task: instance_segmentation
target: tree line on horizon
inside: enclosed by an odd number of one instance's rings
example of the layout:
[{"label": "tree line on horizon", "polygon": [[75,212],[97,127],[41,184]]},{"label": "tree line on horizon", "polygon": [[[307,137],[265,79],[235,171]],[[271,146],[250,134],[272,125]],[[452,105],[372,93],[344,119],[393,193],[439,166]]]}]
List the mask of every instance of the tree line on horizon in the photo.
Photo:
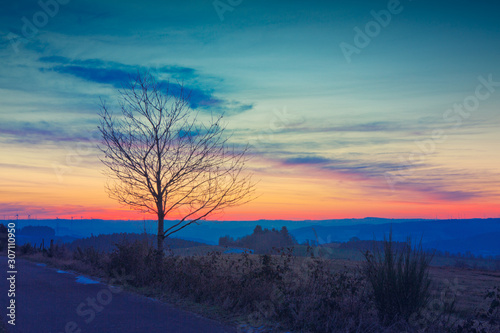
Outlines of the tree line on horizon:
[{"label": "tree line on horizon", "polygon": [[219,238],[219,246],[244,248],[253,249],[257,254],[271,253],[275,247],[276,249],[293,246],[298,244],[294,237],[290,234],[285,225],[279,230],[272,228],[271,230],[267,229],[263,229],[260,225],[257,225],[252,234],[235,239],[228,235]]}]

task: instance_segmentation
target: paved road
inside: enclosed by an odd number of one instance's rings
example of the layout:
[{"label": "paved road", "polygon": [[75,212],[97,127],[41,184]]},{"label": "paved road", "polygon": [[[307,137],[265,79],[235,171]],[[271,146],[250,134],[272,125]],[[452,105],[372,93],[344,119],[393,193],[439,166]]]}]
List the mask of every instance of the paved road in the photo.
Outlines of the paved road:
[{"label": "paved road", "polygon": [[[35,333],[130,333],[143,332],[154,333],[158,332],[229,333],[235,333],[234,329],[208,319],[203,318],[192,313],[180,310],[161,302],[100,283],[90,283],[83,278],[78,282],[78,275],[59,272],[55,269],[41,266],[24,260],[17,259],[16,304],[16,326],[6,325],[10,332]],[[2,317],[5,322],[8,318],[6,316],[8,303],[7,266],[6,257],[0,255],[0,294]],[[128,277],[119,277],[125,284]]]}]

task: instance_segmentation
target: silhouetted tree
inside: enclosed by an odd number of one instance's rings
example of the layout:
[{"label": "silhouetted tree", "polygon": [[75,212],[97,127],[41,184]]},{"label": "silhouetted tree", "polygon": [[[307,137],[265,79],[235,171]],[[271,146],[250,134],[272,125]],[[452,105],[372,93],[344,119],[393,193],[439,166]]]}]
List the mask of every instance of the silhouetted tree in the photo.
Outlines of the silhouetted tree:
[{"label": "silhouetted tree", "polygon": [[222,246],[232,246],[232,244],[234,241],[234,239],[228,235],[224,236],[219,238],[219,245]]},{"label": "silhouetted tree", "polygon": [[[175,85],[176,91],[170,90],[169,85],[160,84],[150,73],[140,74],[124,89],[120,91],[120,113],[115,117],[103,101],[101,105],[99,130],[102,136],[100,147],[105,156],[100,160],[107,166],[112,182],[106,186],[108,194],[122,204],[141,211],[155,214],[158,220],[157,239],[159,253],[163,252],[163,242],[166,237],[188,226],[206,218],[214,212],[248,201],[254,189],[251,176],[245,173],[246,154],[248,146],[239,151],[229,147],[222,123],[222,116],[212,116],[205,124],[198,120],[199,115],[190,108],[190,95],[180,86]],[[165,218],[174,214],[181,218],[165,228]]]}]

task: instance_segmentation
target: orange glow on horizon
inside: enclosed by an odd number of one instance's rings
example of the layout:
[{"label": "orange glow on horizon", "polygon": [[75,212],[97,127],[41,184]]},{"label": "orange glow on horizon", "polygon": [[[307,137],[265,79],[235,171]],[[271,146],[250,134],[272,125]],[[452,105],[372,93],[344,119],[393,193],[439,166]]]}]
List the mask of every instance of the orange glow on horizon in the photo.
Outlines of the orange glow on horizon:
[{"label": "orange glow on horizon", "polygon": [[[489,191],[494,194],[484,198],[467,198],[463,200],[445,200],[436,197],[435,193],[418,192],[410,188],[402,187],[393,192],[382,180],[368,178],[342,173],[319,170],[306,166],[286,166],[270,161],[259,161],[260,170],[255,177],[259,180],[256,199],[247,204],[227,209],[223,212],[210,216],[209,220],[257,220],[261,219],[278,220],[317,220],[373,217],[392,218],[424,218],[428,219],[499,217],[500,207],[497,203],[494,188]],[[30,215],[39,219],[81,219],[132,220],[155,219],[154,215],[146,214],[123,207],[108,197],[104,190],[106,179],[102,174],[100,168],[84,168],[74,167],[59,181],[51,168],[36,170],[28,174],[15,168],[7,169],[7,173],[0,176],[3,186],[0,196],[1,207],[0,218],[13,218],[18,214],[25,217]],[[22,183],[41,183],[37,186],[30,185],[18,186]],[[166,218],[173,220],[180,218],[176,214]]]}]

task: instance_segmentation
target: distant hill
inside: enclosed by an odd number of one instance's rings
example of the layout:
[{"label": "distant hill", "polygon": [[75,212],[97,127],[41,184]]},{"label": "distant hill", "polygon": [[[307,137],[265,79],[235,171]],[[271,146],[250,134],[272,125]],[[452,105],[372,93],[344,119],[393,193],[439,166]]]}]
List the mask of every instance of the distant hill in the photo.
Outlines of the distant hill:
[{"label": "distant hill", "polygon": [[[66,245],[69,249],[74,250],[79,247],[83,249],[91,247],[99,251],[106,252],[112,252],[115,248],[115,244],[125,241],[133,242],[136,241],[146,241],[156,247],[156,236],[151,234],[125,233],[113,233],[115,234],[93,236],[81,239],[77,239]],[[207,244],[176,238],[165,238],[165,248],[176,249],[188,248],[200,246],[204,246]]]},{"label": "distant hill", "polygon": [[475,254],[480,254],[499,255],[500,251],[494,236],[500,234],[500,219],[471,219],[469,220],[431,220],[397,223],[369,224],[359,224],[347,226],[326,226],[318,225],[290,230],[291,234],[301,243],[308,241],[316,241],[321,244],[335,242],[346,242],[352,237],[356,237],[362,240],[382,240],[392,228],[394,241],[405,241],[407,237],[411,237],[415,242],[421,239],[425,248],[435,248],[442,251],[457,252],[463,252],[470,251]]},{"label": "distant hill", "polygon": [[[259,225],[266,229],[279,228],[286,226],[289,230],[317,225],[328,226],[350,226],[358,224],[364,224],[401,223],[413,221],[424,221],[420,219],[396,219],[374,218],[370,218],[360,219],[345,219],[311,220],[294,221],[286,220],[266,220],[244,221],[203,221],[198,225],[186,228],[175,234],[175,237],[184,239],[202,241],[207,244],[216,245],[220,237],[228,235],[236,238],[251,234],[255,227]],[[145,231],[152,234],[156,233],[156,221],[150,220],[141,221],[133,220],[122,220],[76,219],[72,220],[64,219],[48,219],[46,220],[20,220],[16,221],[18,229],[24,226],[31,225],[48,226],[52,228],[56,231],[56,237],[61,236],[69,236],[75,238],[79,238],[90,237],[91,235],[108,234],[124,232],[131,233],[142,233]],[[176,222],[166,220],[165,225]]]},{"label": "distant hill", "polygon": [[[500,232],[500,219],[429,220],[419,219],[392,219],[372,217],[362,219],[308,220],[299,221],[281,220],[236,221],[204,221],[199,225],[186,228],[175,234],[177,238],[213,245],[218,244],[219,238],[228,235],[235,239],[250,235],[257,225],[268,229],[286,227],[299,243],[318,240],[319,243],[346,242],[353,236],[363,240],[383,239],[384,235],[388,235],[391,225],[393,230],[393,240],[405,242],[407,235],[418,241],[422,236],[424,245],[429,248],[435,247],[443,251],[457,251],[457,245],[461,252],[471,251],[475,254],[482,254],[488,252],[498,252],[498,248],[494,246],[492,241],[486,241],[481,245],[481,236]],[[60,220],[20,220],[16,222],[18,229],[22,226],[32,225],[49,226],[56,231],[55,240],[59,240],[63,237],[73,237],[64,239],[65,243],[75,238],[91,237],[91,235],[108,234],[123,232],[141,234],[144,230],[153,235],[156,230],[156,222],[149,220],[144,221],[74,220]],[[17,239],[19,245],[26,241],[26,235]],[[436,246],[437,243],[445,244],[446,248]],[[465,237],[472,238],[469,242],[464,242]],[[36,243],[40,242],[42,238],[38,237]],[[166,221],[167,225],[174,221]],[[46,237],[44,242],[50,241]]]},{"label": "distant hill", "polygon": [[[362,240],[355,240],[351,239],[350,241],[343,243],[338,244],[338,249],[348,249],[360,251],[361,253],[365,253],[367,251],[373,252],[374,251],[378,251],[382,252],[385,244],[384,241]],[[401,242],[393,241],[392,246],[394,250],[400,251],[406,248],[407,242]],[[412,247],[418,246],[418,244],[412,244]],[[324,246],[332,245],[330,244],[325,244]],[[337,243],[332,243],[335,244]]]},{"label": "distant hill", "polygon": [[54,228],[46,226],[38,226],[29,225],[19,228],[19,225],[16,223],[18,225],[17,229],[16,240],[16,245],[22,245],[28,243],[39,245],[43,243],[47,246],[52,239],[57,243],[65,243],[70,242],[76,239],[75,237],[67,236],[57,236]]},{"label": "distant hill", "polygon": [[28,225],[17,231],[18,236],[19,235],[26,236],[32,236],[50,238],[55,236],[55,231],[53,228],[46,226],[36,226]]},{"label": "distant hill", "polygon": [[475,255],[492,256],[500,255],[500,232],[492,232],[473,236],[449,240],[434,241],[426,243],[426,246],[434,248],[441,251],[447,251],[451,253],[463,252],[469,251]]}]

